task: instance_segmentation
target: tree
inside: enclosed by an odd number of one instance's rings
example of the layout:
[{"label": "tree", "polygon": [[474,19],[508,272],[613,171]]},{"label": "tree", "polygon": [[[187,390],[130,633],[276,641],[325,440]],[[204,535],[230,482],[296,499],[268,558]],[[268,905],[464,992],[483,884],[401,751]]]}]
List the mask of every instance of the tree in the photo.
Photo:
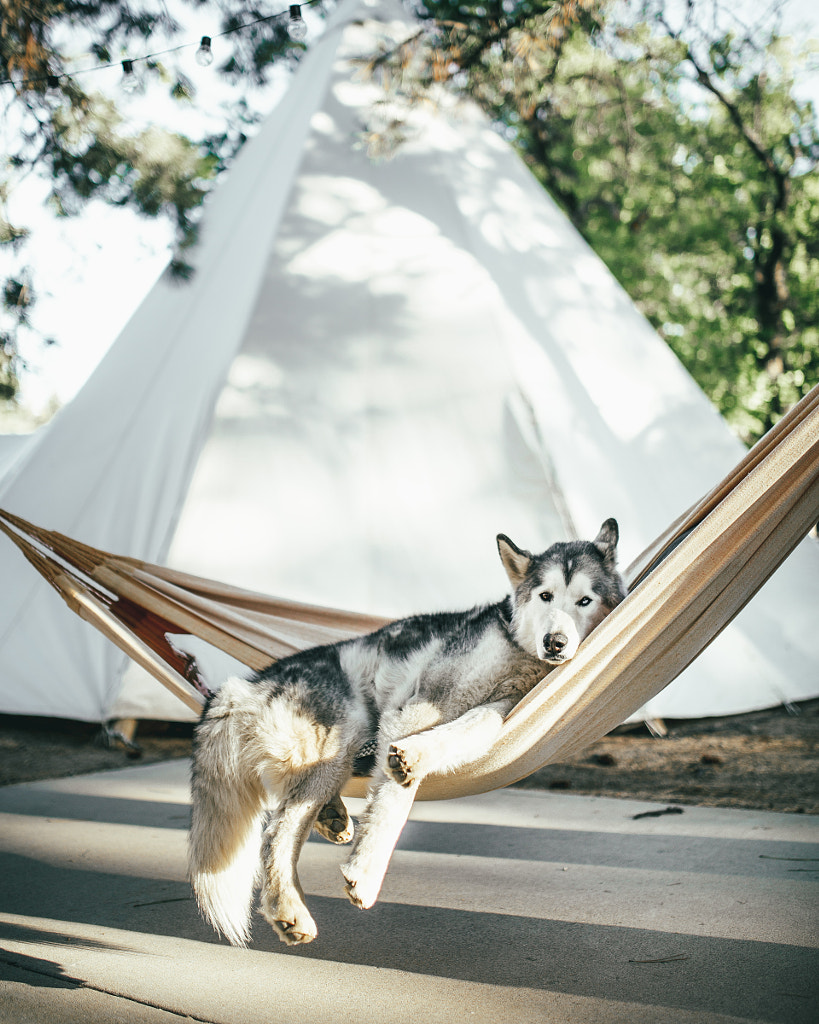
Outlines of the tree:
[{"label": "tree", "polygon": [[[431,95],[444,85],[470,94],[484,107],[742,437],[753,441],[819,378],[819,200],[816,170],[819,141],[814,107],[793,96],[794,55],[776,32],[775,18],[750,30],[722,20],[717,0],[644,0],[631,24],[613,22],[607,0],[423,0],[420,30],[393,50],[373,54],[365,65],[384,83],[387,97]],[[53,181],[52,200],[60,216],[74,212],[92,195],[173,218],[177,233],[176,271],[182,276],[191,269],[185,256],[195,239],[197,209],[211,182],[245,138],[243,128],[195,143],[181,135],[167,140],[164,162],[145,158],[145,137],[126,137],[111,101],[83,93],[64,71],[55,31],[72,19],[83,21],[99,60],[109,60],[116,45],[178,30],[158,8],[102,1],[0,0],[3,10],[13,13],[13,30],[0,38],[0,53],[14,83],[14,102],[29,118],[23,145],[11,162],[14,173],[45,166]],[[262,83],[273,62],[300,52],[304,43],[291,39],[275,5],[222,0],[223,30],[232,48],[221,70],[236,82]],[[27,321],[35,284],[21,274],[4,283],[4,306],[16,324]],[[387,102],[370,135],[371,151],[380,154],[402,140],[401,115]],[[0,391],[14,392],[14,324],[0,334]],[[144,62],[180,99],[191,95],[191,84],[167,70],[157,57]],[[20,244],[25,231],[0,219],[0,244]],[[672,25],[670,9],[683,10],[682,20]]]},{"label": "tree", "polygon": [[[11,222],[7,201],[16,184],[32,173],[46,176],[50,182],[49,204],[57,217],[74,216],[93,198],[132,209],[148,217],[165,217],[173,224],[175,237],[170,273],[182,279],[193,271],[189,256],[197,238],[198,212],[214,180],[242,143],[250,114],[240,98],[226,117],[226,130],[210,138],[194,140],[183,134],[154,127],[133,131],[111,97],[96,91],[94,74],[81,74],[83,68],[121,64],[125,77],[162,83],[177,100],[190,103],[194,96],[193,84],[174,66],[174,44],[182,31],[163,3],[113,0],[0,0],[0,98],[11,145],[0,165],[0,245],[19,254],[19,268],[3,282],[0,312],[0,400],[17,394],[19,365],[18,338],[20,330],[30,326],[38,286],[33,273],[25,264],[26,226]],[[223,0],[216,4],[221,18],[221,43],[226,56],[219,70],[229,81],[263,85],[275,60],[302,52],[305,43],[288,32],[287,7],[279,2]],[[74,60],[68,55],[81,37],[86,39],[86,58]],[[193,7],[205,7],[203,0],[184,0]],[[139,59],[126,58],[127,53],[140,54]],[[161,51],[142,58],[146,50]]]},{"label": "tree", "polygon": [[[793,97],[794,53],[769,25],[742,32],[718,24],[715,5],[688,0],[684,21],[672,27],[663,0],[644,4],[640,21],[617,29],[598,20],[598,32],[574,31],[552,12],[534,12],[528,4],[505,4],[509,29],[493,38],[484,33],[478,46],[473,22],[454,23],[471,6],[426,2],[429,14],[454,22],[446,37],[437,39],[425,63],[429,82],[436,66],[482,104],[520,150],[524,158],[745,441],[753,441],[819,379],[819,184],[816,173],[819,145],[815,109]],[[581,14],[587,19],[599,12],[587,6]],[[699,26],[717,24],[710,36]]]}]

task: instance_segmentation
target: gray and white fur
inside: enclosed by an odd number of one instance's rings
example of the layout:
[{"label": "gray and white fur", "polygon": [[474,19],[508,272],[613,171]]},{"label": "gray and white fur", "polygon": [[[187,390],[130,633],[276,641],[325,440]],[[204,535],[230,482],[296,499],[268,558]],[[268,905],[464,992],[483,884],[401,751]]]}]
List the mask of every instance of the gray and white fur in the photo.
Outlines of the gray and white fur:
[{"label": "gray and white fur", "polygon": [[400,620],[363,637],[311,649],[278,661],[249,681],[231,677],[207,706],[195,732],[192,777],[192,815],[189,848],[189,875],[202,915],[233,944],[248,943],[254,890],[260,886],[260,910],[285,944],[307,943],[317,936],[316,925],[306,906],[296,867],[300,852],[312,828],[335,844],[352,840],[354,828],[339,794],[352,773],[355,754],[372,739],[376,742],[374,777],[349,857],[341,868],[348,897],[359,908],[370,908],[376,900],[393,851],[421,781],[429,774],[453,771],[482,755],[498,736],[506,713],[553,667],[571,658],[582,641],[626,594],[616,568],[617,522],[608,518],[594,541],[559,542],[538,556],[516,547],[504,534],[496,538],[512,592],[503,601],[464,612],[421,615]]}]

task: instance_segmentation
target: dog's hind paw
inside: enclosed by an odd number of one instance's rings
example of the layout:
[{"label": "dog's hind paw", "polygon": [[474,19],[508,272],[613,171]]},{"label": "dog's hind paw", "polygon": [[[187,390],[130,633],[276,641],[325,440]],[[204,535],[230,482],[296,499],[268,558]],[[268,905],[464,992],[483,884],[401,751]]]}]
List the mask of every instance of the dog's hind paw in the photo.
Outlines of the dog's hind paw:
[{"label": "dog's hind paw", "polygon": [[317,930],[313,929],[312,931],[298,930],[294,922],[282,921],[275,921],[271,923],[280,940],[287,945],[292,945],[308,943],[314,940],[317,936]]},{"label": "dog's hind paw", "polygon": [[411,753],[407,748],[394,744],[390,746],[387,758],[387,768],[390,775],[396,782],[405,787],[411,786],[419,777],[418,771],[420,760],[418,756],[413,757]]},{"label": "dog's hind paw", "polygon": [[314,940],[317,936],[317,926],[305,906],[297,908],[289,908],[282,904],[270,907],[262,903],[261,909],[264,916],[270,924],[282,942],[288,945],[308,943]]},{"label": "dog's hind paw", "polygon": [[326,840],[339,845],[348,843],[352,840],[354,833],[353,820],[349,817],[343,804],[339,803],[329,803],[322,808],[314,825],[315,831]]}]

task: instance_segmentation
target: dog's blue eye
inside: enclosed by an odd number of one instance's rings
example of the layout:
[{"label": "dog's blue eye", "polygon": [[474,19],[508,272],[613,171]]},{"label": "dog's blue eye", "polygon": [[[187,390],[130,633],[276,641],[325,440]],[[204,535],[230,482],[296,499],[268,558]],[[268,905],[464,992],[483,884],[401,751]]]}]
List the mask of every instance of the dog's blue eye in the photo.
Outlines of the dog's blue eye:
[{"label": "dog's blue eye", "polygon": [[553,596],[551,592],[543,592],[538,596],[545,602],[550,602],[553,600]]},{"label": "dog's blue eye", "polygon": [[582,607],[586,607],[592,603],[592,599],[586,595],[577,602],[577,606]]}]

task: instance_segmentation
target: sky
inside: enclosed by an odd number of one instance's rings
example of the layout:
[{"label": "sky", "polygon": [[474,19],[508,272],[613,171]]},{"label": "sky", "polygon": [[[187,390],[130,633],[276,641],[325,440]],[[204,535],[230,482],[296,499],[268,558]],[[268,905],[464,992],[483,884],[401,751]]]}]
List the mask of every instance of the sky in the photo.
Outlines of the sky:
[{"label": "sky", "polygon": [[[37,290],[36,323],[43,335],[57,337],[59,345],[46,347],[32,338],[22,348],[30,368],[22,377],[21,403],[37,414],[55,400],[66,403],[80,388],[165,267],[169,256],[170,226],[95,202],[88,205],[80,217],[58,220],[42,208],[48,185],[31,177],[15,190],[8,205],[13,218],[32,228],[32,239],[26,248],[26,258],[34,272]],[[214,34],[214,49],[218,48],[216,17],[209,19],[207,8],[194,10],[173,0],[156,0],[165,3],[186,28],[174,44],[189,40],[192,45],[178,54],[178,63],[198,89],[197,109],[184,108],[166,98],[159,88],[145,95],[131,97],[122,93],[120,68],[94,73],[94,87],[115,96],[135,128],[156,121],[191,135],[220,125],[220,104],[229,95],[212,67],[200,67],[193,58],[200,38],[206,34]],[[814,0],[787,0],[786,25],[800,39],[819,36],[819,4]],[[251,97],[260,111],[270,110],[286,88],[285,74],[269,89]],[[802,81],[803,94],[815,100],[819,109],[819,72]],[[76,66],[88,66],[89,58],[83,54],[83,42],[75,41]],[[9,121],[0,127],[0,150],[15,127]],[[9,272],[10,260],[0,249],[0,279]],[[318,22],[305,14],[314,39],[320,29]],[[756,13],[768,0],[745,0]]]}]

